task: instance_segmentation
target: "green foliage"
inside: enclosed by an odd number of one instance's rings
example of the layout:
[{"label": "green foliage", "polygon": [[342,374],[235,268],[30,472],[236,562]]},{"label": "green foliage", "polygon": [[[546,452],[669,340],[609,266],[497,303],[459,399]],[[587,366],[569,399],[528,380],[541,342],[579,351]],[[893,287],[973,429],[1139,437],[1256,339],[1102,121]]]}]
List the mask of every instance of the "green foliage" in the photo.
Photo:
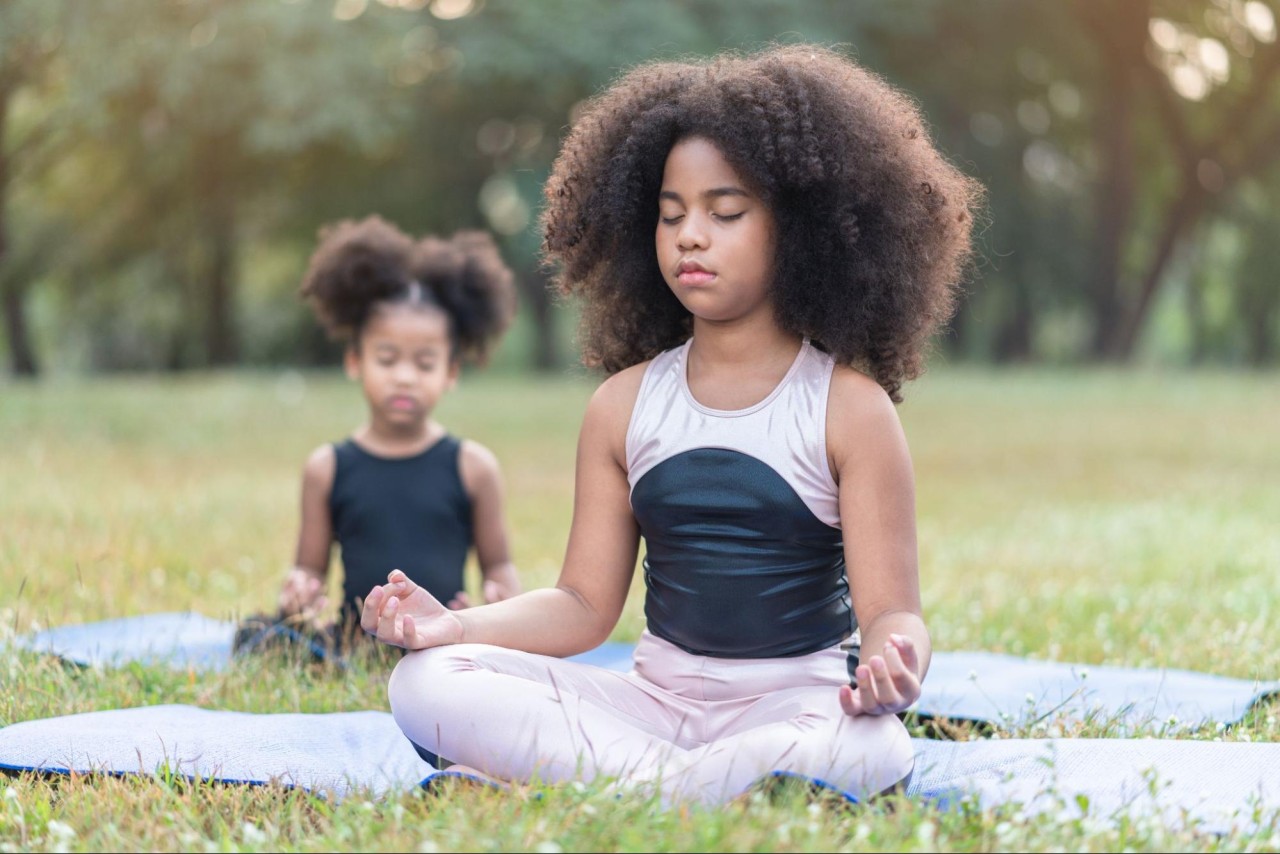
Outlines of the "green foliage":
[{"label": "green foliage", "polygon": [[[980,258],[946,350],[967,359],[1072,361],[1120,348],[1131,327],[1143,333],[1132,346],[1150,360],[1271,363],[1278,357],[1276,322],[1259,324],[1280,291],[1246,238],[1213,238],[1262,228],[1245,197],[1275,198],[1280,89],[1275,3],[1216,0],[1031,5],[1013,0],[868,4],[831,0],[714,0],[394,2],[390,0],[127,0],[89,8],[62,0],[11,0],[0,9],[0,94],[8,115],[0,156],[11,167],[0,222],[0,290],[31,295],[37,349],[60,368],[181,368],[222,361],[312,364],[325,355],[293,290],[320,224],[379,212],[413,232],[493,228],[521,282],[530,356],[563,339],[573,319],[546,305],[536,226],[543,182],[577,105],[637,63],[799,40],[839,45],[919,98],[941,147],[988,187],[988,210],[977,235]],[[1207,287],[1206,301],[1225,306],[1202,335],[1187,288]],[[1220,284],[1191,284],[1209,252]],[[1112,102],[1126,80],[1132,89],[1120,114]],[[1191,213],[1174,215],[1185,196]]]}]

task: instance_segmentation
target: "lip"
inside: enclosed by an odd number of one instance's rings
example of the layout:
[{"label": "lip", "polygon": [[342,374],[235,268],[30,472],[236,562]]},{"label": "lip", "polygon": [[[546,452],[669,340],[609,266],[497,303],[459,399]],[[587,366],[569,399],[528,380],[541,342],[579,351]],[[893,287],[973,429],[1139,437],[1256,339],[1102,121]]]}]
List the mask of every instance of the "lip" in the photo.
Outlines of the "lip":
[{"label": "lip", "polygon": [[677,280],[680,284],[688,286],[696,286],[708,284],[716,278],[716,274],[695,261],[686,259],[677,266]]},{"label": "lip", "polygon": [[402,395],[396,395],[388,398],[388,405],[390,409],[398,411],[412,411],[418,409],[418,403],[413,397]]}]

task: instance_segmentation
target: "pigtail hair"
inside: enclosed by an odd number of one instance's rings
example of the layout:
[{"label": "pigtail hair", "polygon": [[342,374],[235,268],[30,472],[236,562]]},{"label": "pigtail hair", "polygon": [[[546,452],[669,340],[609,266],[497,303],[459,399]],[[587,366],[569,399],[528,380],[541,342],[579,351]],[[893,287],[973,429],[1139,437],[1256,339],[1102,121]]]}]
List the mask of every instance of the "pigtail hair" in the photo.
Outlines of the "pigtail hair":
[{"label": "pigtail hair", "polygon": [[415,277],[450,317],[458,356],[481,365],[486,363],[495,345],[510,325],[514,315],[516,299],[513,273],[503,260],[493,239],[488,233],[480,231],[459,231],[447,240],[426,236],[415,245],[412,271]]},{"label": "pigtail hair", "polygon": [[319,232],[319,243],[311,257],[298,294],[310,304],[319,321],[332,338],[347,341],[355,339],[376,302],[395,298],[405,292],[412,278],[411,264],[414,247],[412,239],[381,217],[374,215],[358,221],[346,219],[322,227]]}]

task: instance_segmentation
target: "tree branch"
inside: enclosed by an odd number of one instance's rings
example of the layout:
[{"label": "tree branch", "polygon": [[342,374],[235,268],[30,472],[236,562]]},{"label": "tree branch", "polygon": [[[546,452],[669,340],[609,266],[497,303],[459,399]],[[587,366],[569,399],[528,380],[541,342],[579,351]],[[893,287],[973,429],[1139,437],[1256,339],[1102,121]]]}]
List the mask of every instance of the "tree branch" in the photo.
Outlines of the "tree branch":
[{"label": "tree branch", "polygon": [[1140,73],[1149,83],[1153,91],[1157,109],[1172,138],[1173,144],[1182,162],[1193,171],[1203,156],[1202,150],[1197,146],[1189,127],[1185,114],[1180,108],[1168,79],[1152,62],[1140,62]]},{"label": "tree branch", "polygon": [[1218,123],[1220,129],[1217,135],[1201,148],[1205,157],[1220,151],[1234,138],[1242,138],[1248,136],[1242,130],[1248,122],[1256,116],[1268,114],[1268,110],[1258,108],[1269,93],[1270,84],[1280,70],[1280,40],[1272,43],[1270,50],[1255,62],[1256,75],[1248,88],[1232,108],[1227,110],[1223,117]]}]

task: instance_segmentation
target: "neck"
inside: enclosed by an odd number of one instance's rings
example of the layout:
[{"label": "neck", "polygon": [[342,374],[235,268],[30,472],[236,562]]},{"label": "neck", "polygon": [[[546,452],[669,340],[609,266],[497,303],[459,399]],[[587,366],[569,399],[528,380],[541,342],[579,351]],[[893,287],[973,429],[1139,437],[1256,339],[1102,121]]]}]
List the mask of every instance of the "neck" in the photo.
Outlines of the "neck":
[{"label": "neck", "polygon": [[690,358],[695,358],[703,364],[762,365],[794,358],[801,344],[801,337],[781,329],[770,315],[736,322],[718,323],[695,318]]},{"label": "neck", "polygon": [[421,423],[410,425],[388,424],[377,418],[373,418],[357,430],[353,435],[357,442],[389,454],[411,453],[424,448],[439,438],[444,432],[444,428],[432,419],[428,418]]}]

